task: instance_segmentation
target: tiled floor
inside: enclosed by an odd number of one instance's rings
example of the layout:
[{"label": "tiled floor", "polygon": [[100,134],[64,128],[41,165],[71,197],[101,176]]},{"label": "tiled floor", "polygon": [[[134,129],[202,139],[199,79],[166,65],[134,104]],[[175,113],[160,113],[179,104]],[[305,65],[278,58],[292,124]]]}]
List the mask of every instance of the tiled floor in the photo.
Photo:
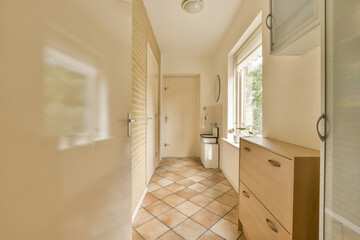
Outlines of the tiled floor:
[{"label": "tiled floor", "polygon": [[238,239],[245,240],[245,238],[237,228],[238,202],[238,198],[237,194],[225,177],[219,169],[208,169],[204,168],[198,159],[163,159],[151,180],[148,188],[148,192],[136,217],[133,224],[133,240],[142,239],[150,240],[155,239],[175,240],[179,239],[194,240],[192,239],[207,240],[215,240],[219,239],[236,240]]}]

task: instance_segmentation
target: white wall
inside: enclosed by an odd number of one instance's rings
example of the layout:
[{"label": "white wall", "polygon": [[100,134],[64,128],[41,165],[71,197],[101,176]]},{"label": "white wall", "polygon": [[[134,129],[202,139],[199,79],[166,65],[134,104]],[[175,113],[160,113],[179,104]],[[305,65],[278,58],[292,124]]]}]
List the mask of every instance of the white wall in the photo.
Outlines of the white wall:
[{"label": "white wall", "polygon": [[162,55],[162,74],[166,75],[169,74],[200,74],[200,106],[206,106],[217,105],[213,97],[213,82],[215,78],[216,74],[214,70],[214,57],[190,57],[176,56],[172,56]]},{"label": "white wall", "polygon": [[[315,125],[317,117],[320,115],[320,96],[321,92],[320,85],[320,48],[315,49],[302,56],[270,56],[270,34],[264,23],[265,18],[269,12],[269,0],[244,0],[239,10],[221,44],[215,58],[215,72],[219,73],[222,79],[228,79],[228,54],[258,14],[262,11],[263,53],[263,136],[319,150],[320,146],[320,142],[316,134]],[[226,126],[227,112],[227,82],[223,80],[222,96],[224,112],[223,114],[224,124],[224,132],[233,126]]]},{"label": "white wall", "polygon": [[[34,240],[57,239],[80,240],[91,239],[96,240],[131,239],[131,177],[130,140],[127,136],[126,121],[131,102],[131,7],[114,11],[112,1],[95,2],[79,0],[52,1],[40,0],[29,1],[25,0],[2,0],[0,10],[0,69],[0,216],[0,239],[14,240],[21,239]],[[109,135],[99,141],[90,144],[63,149],[59,148],[59,140],[65,129],[52,128],[50,132],[45,126],[48,114],[47,82],[46,71],[50,68],[43,60],[44,49],[49,46],[61,52],[95,68],[111,90],[102,103],[108,101]],[[78,99],[69,97],[74,88],[70,86],[64,97],[69,109],[78,105]],[[52,113],[60,108],[52,107]]]}]

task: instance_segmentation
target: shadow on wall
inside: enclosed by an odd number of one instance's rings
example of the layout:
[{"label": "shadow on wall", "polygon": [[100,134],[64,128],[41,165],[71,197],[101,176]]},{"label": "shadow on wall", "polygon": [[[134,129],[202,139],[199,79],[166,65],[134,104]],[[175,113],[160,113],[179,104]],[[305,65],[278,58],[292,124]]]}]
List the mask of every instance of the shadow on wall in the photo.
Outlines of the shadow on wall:
[{"label": "shadow on wall", "polygon": [[219,134],[221,138],[222,136],[222,132],[221,132],[223,124],[223,119],[222,115],[223,111],[223,106],[221,102],[220,104],[212,106],[201,106],[200,113],[200,132],[201,134],[208,133],[212,133],[212,127],[216,124],[219,128]]}]

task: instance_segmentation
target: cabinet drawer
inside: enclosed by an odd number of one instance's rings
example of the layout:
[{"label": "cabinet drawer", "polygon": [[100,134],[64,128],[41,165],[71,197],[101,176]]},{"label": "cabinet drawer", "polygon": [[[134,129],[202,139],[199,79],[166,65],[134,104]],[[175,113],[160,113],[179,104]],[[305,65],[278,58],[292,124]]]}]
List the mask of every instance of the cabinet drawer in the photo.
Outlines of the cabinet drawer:
[{"label": "cabinet drawer", "polygon": [[263,149],[253,144],[251,144],[243,140],[240,145],[241,146],[240,165],[240,179],[279,221],[287,230],[289,232],[291,232],[292,220],[292,196],[293,174],[293,161]]},{"label": "cabinet drawer", "polygon": [[242,224],[244,233],[247,240],[290,240],[291,236],[281,225],[266,209],[255,197],[244,184],[240,180],[239,205],[239,218]]}]

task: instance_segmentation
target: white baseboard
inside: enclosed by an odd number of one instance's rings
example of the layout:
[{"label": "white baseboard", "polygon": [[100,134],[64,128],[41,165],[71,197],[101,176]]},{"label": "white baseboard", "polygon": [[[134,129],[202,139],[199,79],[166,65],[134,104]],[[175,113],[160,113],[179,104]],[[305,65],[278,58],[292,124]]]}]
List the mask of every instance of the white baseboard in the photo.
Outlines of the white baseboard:
[{"label": "white baseboard", "polygon": [[326,213],[335,219],[340,222],[344,225],[348,227],[359,234],[360,234],[360,227],[356,225],[344,218],[330,210],[331,209],[325,208],[325,213]]},{"label": "white baseboard", "polygon": [[132,222],[133,222],[136,216],[143,201],[147,192],[148,188],[146,186],[145,190],[142,195],[137,206],[136,206],[135,210],[132,215]]},{"label": "white baseboard", "polygon": [[238,187],[236,187],[235,183],[232,181],[224,170],[220,168],[222,172],[226,178],[232,186],[234,190],[238,193]]}]

